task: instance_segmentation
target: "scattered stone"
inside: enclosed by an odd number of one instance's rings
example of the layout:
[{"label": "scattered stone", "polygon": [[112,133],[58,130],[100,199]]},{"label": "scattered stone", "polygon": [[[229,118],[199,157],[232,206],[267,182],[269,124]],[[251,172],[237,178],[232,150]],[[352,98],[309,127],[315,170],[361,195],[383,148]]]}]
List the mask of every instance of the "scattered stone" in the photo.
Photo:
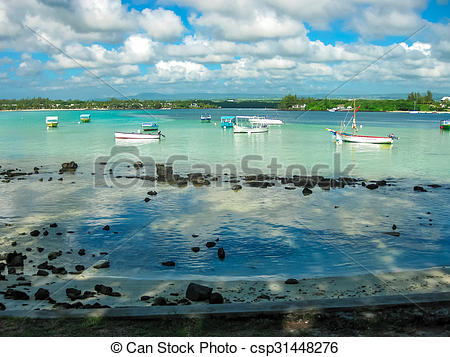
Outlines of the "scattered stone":
[{"label": "scattered stone", "polygon": [[52,228],[54,228],[58,227],[57,223],[54,223],[50,224],[51,229]]},{"label": "scattered stone", "polygon": [[67,273],[66,269],[63,267],[53,267],[52,269],[52,273],[58,275],[66,275]]},{"label": "scattered stone", "polygon": [[413,190],[416,192],[426,192],[428,191],[421,186],[414,186]]},{"label": "scattered stone", "polygon": [[108,261],[104,261],[98,264],[93,266],[93,268],[98,269],[109,268],[110,266],[110,262]]},{"label": "scattered stone", "polygon": [[5,300],[6,299],[21,300],[29,300],[29,296],[24,292],[17,290],[11,289],[7,289],[7,290],[4,295]]},{"label": "scattered stone", "polygon": [[1,262],[0,263],[0,272],[5,270],[6,266],[6,264]]},{"label": "scattered stone", "polygon": [[81,296],[81,290],[73,288],[68,288],[67,290],[66,288],[66,293],[67,297],[73,301],[80,298]]},{"label": "scattered stone", "polygon": [[78,253],[80,256],[84,256],[86,253],[85,249],[80,249],[78,252]]},{"label": "scattered stone", "polygon": [[184,305],[191,305],[191,301],[187,300],[189,299],[183,298],[179,300],[178,299],[177,304]]},{"label": "scattered stone", "polygon": [[144,296],[141,296],[140,300],[143,301],[148,301],[151,297],[146,295],[142,295]]},{"label": "scattered stone", "polygon": [[377,189],[379,187],[378,184],[375,184],[374,183],[366,185],[366,188],[372,190]]},{"label": "scattered stone", "polygon": [[401,235],[400,234],[399,232],[382,232],[385,234],[397,237]]},{"label": "scattered stone", "polygon": [[38,265],[37,268],[40,269],[47,270],[51,270],[55,267],[51,265],[50,266],[46,260],[45,262]]},{"label": "scattered stone", "polygon": [[284,188],[287,190],[294,190],[297,188],[294,186],[285,186]]},{"label": "scattered stone", "polygon": [[394,223],[392,226],[392,230],[396,230],[397,228],[397,227]]},{"label": "scattered stone", "polygon": [[441,185],[437,184],[429,184],[428,187],[434,188],[438,188],[443,187]]},{"label": "scattered stone", "polygon": [[15,250],[13,253],[8,253],[6,257],[6,265],[9,267],[23,267],[26,256],[21,253],[17,253]]},{"label": "scattered stone", "polygon": [[149,191],[148,193],[147,191],[147,195],[153,196],[157,195],[157,192],[155,191]]},{"label": "scattered stone", "polygon": [[16,268],[14,267],[8,267],[8,274],[11,275],[16,274]]},{"label": "scattered stone", "polygon": [[40,231],[38,230],[34,230],[30,232],[30,235],[34,237],[38,236],[40,235]]},{"label": "scattered stone", "polygon": [[164,261],[166,262],[162,262],[163,267],[164,266],[173,267],[175,266],[175,262],[173,261]]},{"label": "scattered stone", "polygon": [[62,255],[62,252],[60,251],[56,252],[55,250],[54,252],[52,252],[48,254],[48,258],[49,260],[53,260],[57,258]]},{"label": "scattered stone", "polygon": [[0,311],[2,311],[6,310],[6,308],[4,304],[2,303],[0,303]]},{"label": "scattered stone", "polygon": [[214,242],[207,242],[206,245],[207,248],[211,248],[215,246],[217,244]]},{"label": "scattered stone", "polygon": [[199,237],[199,235],[197,234],[192,234],[192,237],[197,238],[195,237]]},{"label": "scattered stone", "polygon": [[257,297],[257,298],[261,299],[270,300],[270,296],[269,296],[265,294],[262,294]]},{"label": "scattered stone", "polygon": [[73,161],[70,162],[61,164],[61,168],[59,171],[60,175],[61,174],[65,172],[75,172],[78,167],[77,163],[76,163]]},{"label": "scattered stone", "polygon": [[313,193],[312,190],[311,190],[307,187],[305,187],[302,191],[303,196],[305,196],[309,195]]},{"label": "scattered stone", "polygon": [[286,284],[298,284],[298,280],[293,278],[290,278],[286,280],[285,283]]},{"label": "scattered stone", "polygon": [[145,197],[144,200],[145,202],[149,202],[150,200],[150,198],[149,197]]},{"label": "scattered stone", "polygon": [[232,186],[232,190],[236,192],[237,191],[241,190],[242,188],[242,186],[238,184],[236,184]]},{"label": "scattered stone", "polygon": [[144,167],[144,166],[143,162],[139,161],[138,161],[133,164],[133,165],[136,170],[140,170],[139,169]]},{"label": "scattered stone", "polygon": [[121,294],[117,292],[113,292],[113,291],[112,287],[109,287],[102,284],[97,284],[96,286],[95,284],[94,290],[98,293],[109,296],[116,297],[120,297],[121,295]]},{"label": "scattered stone", "polygon": [[[15,247],[16,245],[17,247],[17,242],[13,241],[11,244],[11,246]],[[26,248],[29,249],[31,250],[31,248]]]},{"label": "scattered stone", "polygon": [[215,292],[211,294],[209,298],[209,303],[212,304],[223,304],[224,300],[222,295],[220,293],[216,292]]},{"label": "scattered stone", "polygon": [[167,299],[164,297],[157,297],[152,304],[152,306],[163,306],[167,305]]},{"label": "scattered stone", "polygon": [[208,300],[211,294],[212,290],[212,288],[198,284],[194,283],[190,283],[187,288],[186,293],[186,298],[192,301],[201,301]]},{"label": "scattered stone", "polygon": [[220,260],[224,260],[225,258],[225,252],[223,248],[222,247],[218,249],[218,257]]},{"label": "scattered stone", "polygon": [[35,300],[47,300],[50,296],[49,291],[45,289],[41,288],[39,288],[35,294],[35,296],[34,294]]},{"label": "scattered stone", "polygon": [[47,271],[39,269],[36,274],[38,276],[48,276],[49,274]]},{"label": "scattered stone", "polygon": [[103,230],[108,231],[110,230],[110,226],[109,225],[105,225],[103,228]]}]

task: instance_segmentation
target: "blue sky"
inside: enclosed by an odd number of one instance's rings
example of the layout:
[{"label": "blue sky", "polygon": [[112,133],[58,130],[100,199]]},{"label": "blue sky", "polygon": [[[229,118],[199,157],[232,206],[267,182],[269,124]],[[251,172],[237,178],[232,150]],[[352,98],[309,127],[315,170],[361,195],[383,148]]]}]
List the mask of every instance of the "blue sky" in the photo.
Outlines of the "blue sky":
[{"label": "blue sky", "polygon": [[[317,0],[313,1],[299,0],[156,0],[152,1],[134,0],[16,0],[0,3],[0,98],[14,98],[38,96],[57,98],[100,98],[132,96],[141,93],[153,93],[195,95],[212,93],[244,97],[248,94],[266,96],[282,96],[288,93],[304,96],[328,93],[372,63],[369,68],[338,90],[335,95],[363,95],[431,90],[435,92],[450,94],[450,8],[447,0],[377,0]],[[114,91],[101,81],[106,81]],[[423,27],[416,35],[409,36]]]}]

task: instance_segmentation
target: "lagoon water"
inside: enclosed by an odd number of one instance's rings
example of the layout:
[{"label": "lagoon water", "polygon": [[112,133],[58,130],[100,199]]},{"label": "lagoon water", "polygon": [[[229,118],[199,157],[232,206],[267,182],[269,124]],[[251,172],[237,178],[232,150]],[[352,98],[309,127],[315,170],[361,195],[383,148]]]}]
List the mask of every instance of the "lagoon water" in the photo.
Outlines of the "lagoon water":
[{"label": "lagoon water", "polygon": [[[65,254],[59,259],[68,266],[81,263],[88,266],[99,259],[99,252],[107,251],[112,268],[94,274],[150,279],[172,278],[245,279],[348,275],[378,271],[419,269],[450,264],[450,133],[439,131],[439,121],[450,114],[360,113],[358,117],[361,135],[385,135],[392,132],[401,139],[391,146],[347,144],[335,145],[325,127],[336,128],[346,113],[300,112],[281,112],[258,110],[211,110],[212,123],[201,123],[199,110],[148,111],[91,111],[92,123],[79,124],[79,111],[43,112],[0,112],[0,169],[18,168],[31,173],[34,166],[42,166],[40,174],[0,184],[0,251],[9,251],[12,240],[21,248],[43,245],[67,251],[85,248],[88,255]],[[238,174],[249,173],[241,162],[246,156],[248,167],[270,173],[268,166],[274,159],[280,166],[276,174],[285,177],[288,166],[298,175],[300,165],[309,174],[391,180],[392,185],[371,191],[361,186],[325,191],[316,186],[312,195],[304,197],[299,189],[287,190],[281,185],[265,189],[245,187],[234,193],[228,184],[180,188],[158,183],[155,188],[143,186],[144,181],[91,174],[100,168],[114,168],[114,177],[136,174],[123,160],[164,162],[175,155],[174,172],[183,173],[210,169],[216,173],[225,164],[234,166]],[[234,135],[231,130],[221,130],[219,123],[220,115],[272,115],[285,121],[285,126],[270,128],[268,134]],[[165,137],[162,141],[141,145],[115,145],[113,131],[136,131],[143,121],[157,121]],[[60,226],[45,238],[32,238],[18,234],[47,226],[56,221]],[[63,174],[64,181],[56,181],[61,163],[73,160],[80,164],[76,174]],[[46,130],[45,115],[59,115],[59,128]],[[417,193],[412,188],[416,185],[440,184],[439,188],[427,188],[429,192]],[[156,189],[159,194],[147,203],[143,201],[149,189]],[[217,260],[217,247],[223,247],[227,255],[224,261]],[[398,227],[399,237],[385,234],[394,224]],[[176,268],[164,267],[160,262],[174,259]],[[211,249],[205,248],[205,242],[217,240],[217,246]],[[197,254],[191,251],[194,245],[202,249]],[[106,223],[112,227],[110,231],[101,230]],[[101,161],[109,165],[93,165]]]}]

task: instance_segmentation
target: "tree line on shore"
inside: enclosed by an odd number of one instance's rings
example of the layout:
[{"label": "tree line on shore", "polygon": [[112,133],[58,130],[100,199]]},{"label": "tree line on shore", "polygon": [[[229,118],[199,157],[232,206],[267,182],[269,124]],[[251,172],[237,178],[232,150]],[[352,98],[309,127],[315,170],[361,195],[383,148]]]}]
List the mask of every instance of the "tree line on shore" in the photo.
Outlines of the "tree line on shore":
[{"label": "tree line on shore", "polygon": [[[114,98],[107,100],[79,100],[75,99],[61,100],[54,100],[42,97],[19,99],[0,99],[0,110],[55,109],[74,109],[92,110],[101,109],[105,110],[176,109],[202,109],[225,108],[262,108],[288,110],[303,110],[322,111],[332,108],[353,106],[352,100],[346,99],[324,99],[308,97],[297,97],[297,95],[288,94],[281,99],[247,99],[225,100],[175,100],[171,101],[149,100],[129,99],[121,100]],[[411,92],[406,99],[356,99],[361,111],[410,111],[414,110],[427,111],[444,111],[448,109],[448,103],[442,103],[433,100],[431,91],[423,95],[417,92]]]}]

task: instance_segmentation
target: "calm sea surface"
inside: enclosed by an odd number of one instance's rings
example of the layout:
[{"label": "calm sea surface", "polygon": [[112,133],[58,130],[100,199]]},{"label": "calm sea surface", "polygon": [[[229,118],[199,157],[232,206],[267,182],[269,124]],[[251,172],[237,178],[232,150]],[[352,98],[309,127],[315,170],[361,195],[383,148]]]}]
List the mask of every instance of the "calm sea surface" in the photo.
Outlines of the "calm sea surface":
[{"label": "calm sea surface", "polygon": [[[79,124],[79,111],[43,112],[0,112],[0,169],[18,168],[31,173],[34,166],[42,166],[40,175],[27,176],[25,180],[0,183],[0,252],[11,251],[11,241],[18,241],[17,248],[41,246],[68,251],[83,248],[90,253],[83,257],[67,254],[60,258],[67,266],[81,263],[88,265],[96,261],[102,251],[108,252],[111,268],[95,274],[154,279],[168,277],[182,279],[194,277],[217,279],[346,275],[378,271],[417,269],[450,264],[450,132],[439,131],[439,120],[450,117],[446,114],[359,113],[360,134],[384,136],[392,132],[401,139],[391,146],[334,144],[326,128],[337,128],[345,113],[305,112],[281,112],[258,110],[212,110],[213,121],[209,124],[200,122],[200,110],[168,110],[145,113],[140,111],[91,111],[91,123]],[[360,186],[325,191],[316,186],[312,195],[304,197],[300,189],[286,190],[283,185],[265,189],[246,187],[234,193],[228,183],[199,188],[191,186],[180,188],[157,183],[158,195],[149,202],[144,202],[148,189],[141,180],[92,175],[96,171],[95,162],[108,162],[104,169],[114,168],[114,176],[136,175],[136,169],[127,167],[126,160],[163,162],[173,158],[175,172],[181,173],[210,170],[217,173],[225,164],[242,174],[249,173],[248,168],[269,173],[268,165],[277,162],[277,176],[285,176],[287,171],[337,177],[342,175],[369,180],[390,179],[391,185],[372,191]],[[286,121],[284,126],[270,128],[266,134],[236,135],[219,127],[221,115],[271,115]],[[162,141],[141,145],[115,145],[114,131],[136,131],[143,121],[157,121],[165,137]],[[46,237],[32,238],[18,234],[47,226],[56,221],[60,226]],[[80,165],[75,175],[63,174],[64,181],[57,181],[60,163],[75,160]],[[59,115],[59,128],[46,130],[45,115]],[[439,188],[426,187],[429,192],[413,193],[413,185],[440,184]],[[398,227],[399,237],[385,234],[394,224]],[[226,260],[217,259],[217,247],[225,248]],[[175,260],[176,268],[161,266],[162,261]],[[207,249],[204,243],[218,240],[216,248]],[[106,223],[112,227],[110,231],[101,230]],[[190,250],[195,246],[202,248],[197,254]]]}]

